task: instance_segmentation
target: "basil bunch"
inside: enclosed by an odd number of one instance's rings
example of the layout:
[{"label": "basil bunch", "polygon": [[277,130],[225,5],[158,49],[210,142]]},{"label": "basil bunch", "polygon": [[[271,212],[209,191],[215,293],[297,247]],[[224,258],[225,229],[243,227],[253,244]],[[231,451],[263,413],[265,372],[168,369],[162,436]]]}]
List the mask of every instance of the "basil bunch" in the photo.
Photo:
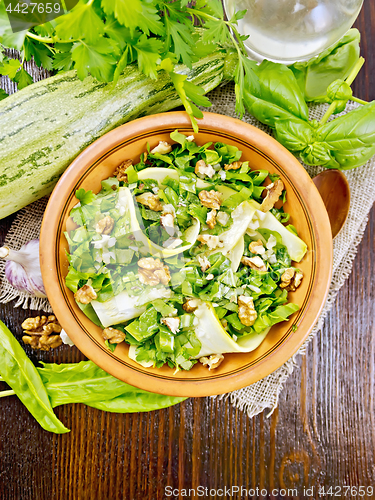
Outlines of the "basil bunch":
[{"label": "basil bunch", "polygon": [[[334,46],[322,53],[319,57],[303,63],[297,63],[290,67],[264,60],[256,69],[257,80],[256,84],[245,90],[245,105],[250,113],[263,123],[272,128],[276,139],[308,165],[321,165],[328,168],[349,169],[364,165],[375,153],[375,101],[368,103],[352,96],[351,85],[365,61],[359,57],[359,31],[353,28]],[[330,103],[329,109],[320,122],[309,120],[309,112],[307,102]],[[364,105],[328,123],[330,116],[344,110],[349,98]]]}]

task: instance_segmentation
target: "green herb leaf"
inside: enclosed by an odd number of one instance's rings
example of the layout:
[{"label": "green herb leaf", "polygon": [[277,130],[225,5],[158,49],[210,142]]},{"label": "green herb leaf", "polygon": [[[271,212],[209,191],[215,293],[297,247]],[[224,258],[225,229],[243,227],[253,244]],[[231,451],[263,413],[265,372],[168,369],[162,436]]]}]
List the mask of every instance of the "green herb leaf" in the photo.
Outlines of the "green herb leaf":
[{"label": "green herb leaf", "polygon": [[296,79],[292,71],[284,65],[271,62],[272,61],[263,61],[255,70],[259,80],[259,97],[264,100],[271,102],[282,108],[287,110],[295,116],[304,120],[308,120],[309,116],[308,108],[305,101]]},{"label": "green herb leaf", "polygon": [[134,413],[152,411],[173,406],[187,399],[183,397],[174,397],[157,394],[141,392],[135,388],[131,391],[111,400],[97,401],[90,401],[86,403],[87,405],[103,411],[118,413]]},{"label": "green herb leaf", "polygon": [[26,37],[24,44],[25,60],[30,61],[33,56],[35,63],[39,66],[43,66],[44,69],[48,70],[52,70],[53,66],[52,61],[52,52],[50,47],[36,41],[30,38]]},{"label": "green herb leaf", "polygon": [[157,66],[160,62],[160,57],[159,53],[162,49],[163,45],[161,41],[156,39],[147,39],[146,35],[142,35],[137,42],[137,45],[135,46],[138,56],[138,67],[145,75],[149,76],[154,79],[157,79]]},{"label": "green herb leaf", "polygon": [[291,70],[294,72],[300,87],[304,94],[307,101],[322,102],[326,102],[326,92],[329,85],[337,79],[345,80],[355,66],[359,58],[360,52],[359,46],[360,38],[360,32],[356,29],[350,29],[337,43],[331,46],[324,51],[317,57],[313,58],[306,62],[298,62],[291,66]]},{"label": "green herb leaf", "polygon": [[110,343],[107,339],[105,342],[106,347],[112,352],[114,352],[117,346],[118,345],[114,343]]},{"label": "green herb leaf", "polygon": [[59,17],[56,21],[57,25],[55,29],[58,37],[63,40],[76,39],[84,40],[89,44],[95,44],[104,32],[104,25],[101,19],[92,6],[92,2],[84,3],[79,2],[68,14]]},{"label": "green herb leaf", "polygon": [[326,144],[335,151],[343,151],[356,150],[363,147],[373,147],[375,140],[375,122],[374,118],[375,110],[375,100],[369,103],[356,109],[345,115],[335,119],[319,128],[317,132],[317,138],[319,142]]},{"label": "green herb leaf", "polygon": [[21,68],[16,74],[14,78],[14,80],[18,85],[18,89],[20,90],[24,88],[33,83],[33,79],[31,75],[23,68]]},{"label": "green herb leaf", "polygon": [[176,56],[178,61],[181,61],[190,68],[192,63],[193,47],[195,39],[193,35],[193,25],[190,20],[185,18],[183,11],[177,9],[176,4],[170,3],[169,4],[165,3],[164,18],[166,32],[165,47],[166,51],[173,52]]},{"label": "green herb leaf", "polygon": [[73,64],[71,50],[74,44],[70,43],[63,44],[55,44],[56,52],[52,63],[53,69],[64,71],[68,71],[72,68]]},{"label": "green herb leaf", "polygon": [[5,61],[4,61],[0,67],[0,74],[3,75],[9,76],[9,78],[13,80],[21,67],[21,62],[17,59],[9,59]]},{"label": "green herb leaf", "polygon": [[133,0],[130,2],[125,2],[121,0],[102,0],[101,4],[105,12],[105,13],[114,15],[119,22],[123,25],[127,27],[133,32],[139,25],[140,21],[140,16],[142,12],[142,4],[140,0]]},{"label": "green herb leaf", "polygon": [[112,44],[109,39],[101,37],[97,39],[94,45],[81,41],[74,43],[72,51],[72,59],[74,62],[78,77],[82,80],[90,74],[99,81],[107,82],[112,80],[115,70],[116,58],[112,55],[115,51],[114,41]]},{"label": "green herb leaf", "polygon": [[96,195],[90,190],[86,191],[82,188],[78,189],[75,194],[76,197],[80,202],[82,206],[85,205],[89,204],[95,200],[96,199]]}]

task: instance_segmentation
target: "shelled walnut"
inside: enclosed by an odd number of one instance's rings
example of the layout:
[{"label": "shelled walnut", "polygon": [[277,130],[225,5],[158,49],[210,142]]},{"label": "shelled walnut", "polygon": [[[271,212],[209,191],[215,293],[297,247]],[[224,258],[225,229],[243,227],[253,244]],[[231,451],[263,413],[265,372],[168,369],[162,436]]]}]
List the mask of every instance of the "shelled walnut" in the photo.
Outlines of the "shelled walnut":
[{"label": "shelled walnut", "polygon": [[126,171],[132,164],[132,161],[133,160],[129,159],[124,161],[119,165],[116,168],[113,175],[116,176],[119,181],[128,182]]},{"label": "shelled walnut", "polygon": [[258,241],[252,241],[249,245],[249,249],[251,253],[256,254],[262,255],[265,253],[265,249],[260,239],[256,240]]},{"label": "shelled walnut", "polygon": [[222,195],[221,193],[214,190],[206,191],[207,190],[202,190],[198,195],[202,205],[205,207],[214,209],[219,210],[222,202]]},{"label": "shelled walnut", "polygon": [[136,196],[136,200],[143,205],[150,209],[154,211],[162,211],[163,207],[157,194],[153,194],[149,192],[145,192],[140,195]]},{"label": "shelled walnut", "polygon": [[39,316],[26,319],[21,325],[25,334],[22,338],[23,342],[29,345],[34,349],[49,351],[51,349],[58,347],[63,344],[60,335],[62,329],[55,316],[51,315],[49,316]]},{"label": "shelled walnut", "polygon": [[110,327],[106,328],[102,331],[102,336],[104,340],[108,340],[110,344],[117,344],[123,342],[125,338],[125,333],[117,329]]},{"label": "shelled walnut", "polygon": [[259,256],[251,257],[243,256],[241,259],[241,263],[244,265],[249,267],[254,270],[261,272],[267,271],[267,268],[264,262]]},{"label": "shelled walnut", "polygon": [[272,209],[279,199],[284,189],[284,183],[278,178],[275,182],[265,187],[267,191],[266,197],[264,198],[260,208],[261,212],[267,212]]},{"label": "shelled walnut", "polygon": [[140,282],[147,285],[154,286],[160,283],[167,285],[171,278],[169,268],[160,261],[160,259],[155,259],[151,257],[141,258],[138,262],[138,273]]},{"label": "shelled walnut", "polygon": [[288,291],[295,291],[300,285],[302,281],[303,277],[303,273],[300,271],[292,267],[288,268],[287,268],[281,276],[281,279],[280,288],[286,289]]},{"label": "shelled walnut", "polygon": [[236,161],[230,164],[226,164],[225,163],[224,168],[226,171],[231,170],[237,170],[241,168],[242,164],[242,162],[238,161]]},{"label": "shelled walnut", "polygon": [[112,232],[114,225],[114,220],[113,218],[109,216],[105,216],[104,218],[99,221],[98,222],[95,227],[96,232],[100,234],[108,235]]},{"label": "shelled walnut", "polygon": [[95,291],[91,285],[89,285],[85,284],[82,288],[78,289],[74,296],[77,302],[84,304],[88,304],[93,300],[97,299],[97,295]]},{"label": "shelled walnut", "polygon": [[238,312],[238,316],[242,324],[246,326],[252,326],[257,318],[257,313],[254,307],[253,299],[252,297],[244,296],[243,295],[238,297],[237,303],[239,307]]}]

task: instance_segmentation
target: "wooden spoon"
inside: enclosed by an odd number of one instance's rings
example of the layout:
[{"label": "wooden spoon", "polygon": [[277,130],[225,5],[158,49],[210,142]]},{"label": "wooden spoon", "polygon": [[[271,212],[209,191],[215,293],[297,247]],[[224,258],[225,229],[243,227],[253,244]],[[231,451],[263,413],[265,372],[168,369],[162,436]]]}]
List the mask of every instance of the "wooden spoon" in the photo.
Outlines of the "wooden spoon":
[{"label": "wooden spoon", "polygon": [[331,224],[332,238],[335,238],[341,230],[347,218],[350,205],[350,190],[348,182],[344,174],[338,170],[326,170],[313,178],[313,181],[319,192],[322,198],[328,213],[329,219]]}]

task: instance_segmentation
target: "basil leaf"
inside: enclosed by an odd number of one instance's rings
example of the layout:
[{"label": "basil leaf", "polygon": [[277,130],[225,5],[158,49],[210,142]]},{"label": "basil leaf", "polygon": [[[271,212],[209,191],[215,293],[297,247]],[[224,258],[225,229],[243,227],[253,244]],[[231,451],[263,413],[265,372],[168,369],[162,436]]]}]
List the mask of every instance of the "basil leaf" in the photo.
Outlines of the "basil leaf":
[{"label": "basil leaf", "polygon": [[313,58],[306,62],[299,62],[294,64],[290,68],[294,73],[307,101],[322,102],[326,102],[326,94],[328,86],[337,79],[345,80],[351,72],[359,59],[360,51],[359,47],[360,37],[360,32],[356,29],[350,29],[338,42],[324,51],[318,57]]},{"label": "basil leaf", "polygon": [[317,140],[328,145],[330,149],[339,150],[350,150],[373,146],[375,142],[375,100],[358,108],[343,116],[337,118],[319,128],[317,132]]},{"label": "basil leaf", "polygon": [[[261,122],[271,127],[271,128],[275,128],[276,123],[279,121],[287,121],[291,119],[295,118],[295,116],[287,110],[278,105],[274,103],[258,97],[252,95],[249,91],[245,89],[244,94],[244,99],[245,105],[249,112],[256,118]],[[305,121],[301,120],[301,123],[305,124]]]},{"label": "basil leaf", "polygon": [[265,60],[260,65],[255,71],[259,79],[259,83],[260,93],[258,97],[266,101],[271,102],[288,111],[292,114],[304,120],[308,120],[309,116],[308,108],[305,101],[303,94],[291,69],[284,65]]},{"label": "basil leaf", "polygon": [[375,155],[375,146],[370,146],[348,151],[335,151],[332,153],[340,169],[345,170],[355,168],[363,165]]},{"label": "basil leaf", "polygon": [[275,136],[278,141],[291,151],[301,151],[314,142],[314,129],[308,122],[304,122],[297,118],[292,117],[289,119],[280,121],[275,124]]},{"label": "basil leaf", "polygon": [[336,160],[329,148],[327,144],[317,142],[310,145],[303,151],[300,154],[301,159],[308,165],[314,166],[318,166],[320,165],[331,168],[341,168],[340,164]]}]

